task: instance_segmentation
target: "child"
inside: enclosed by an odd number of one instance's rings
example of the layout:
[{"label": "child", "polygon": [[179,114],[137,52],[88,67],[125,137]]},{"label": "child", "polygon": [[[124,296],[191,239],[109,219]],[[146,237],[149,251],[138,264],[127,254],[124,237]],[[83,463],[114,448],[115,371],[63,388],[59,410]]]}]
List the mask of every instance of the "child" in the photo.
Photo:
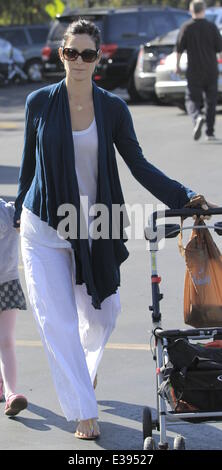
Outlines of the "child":
[{"label": "child", "polygon": [[14,416],[27,407],[27,399],[22,395],[16,394],[16,365],[15,342],[15,327],[17,310],[27,310],[24,294],[19,280],[18,269],[18,234],[16,230],[13,226],[14,206],[13,202],[6,202],[0,198],[0,401],[3,401],[3,385],[4,387],[6,403],[5,408],[5,414],[9,416]]}]

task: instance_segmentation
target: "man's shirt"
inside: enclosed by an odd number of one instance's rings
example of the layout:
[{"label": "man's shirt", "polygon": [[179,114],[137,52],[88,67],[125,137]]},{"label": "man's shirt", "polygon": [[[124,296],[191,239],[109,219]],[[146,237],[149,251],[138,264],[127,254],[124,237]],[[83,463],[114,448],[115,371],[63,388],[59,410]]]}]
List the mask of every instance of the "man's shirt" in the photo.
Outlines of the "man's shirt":
[{"label": "man's shirt", "polygon": [[218,29],[215,24],[210,22],[205,19],[192,19],[182,25],[177,40],[176,49],[178,53],[187,52],[188,61],[187,74],[188,79],[209,79],[216,78],[218,74],[217,58],[216,54],[222,51],[222,38]]}]

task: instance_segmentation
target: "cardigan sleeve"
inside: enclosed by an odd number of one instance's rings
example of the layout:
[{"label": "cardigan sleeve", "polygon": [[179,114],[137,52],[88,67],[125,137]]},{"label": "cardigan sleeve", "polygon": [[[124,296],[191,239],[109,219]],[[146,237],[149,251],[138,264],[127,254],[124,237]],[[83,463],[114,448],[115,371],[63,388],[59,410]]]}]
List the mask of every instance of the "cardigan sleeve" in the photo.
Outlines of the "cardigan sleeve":
[{"label": "cardigan sleeve", "polygon": [[143,154],[142,150],[138,143],[133,124],[132,118],[127,106],[126,103],[122,102],[121,110],[119,109],[118,117],[116,124],[114,142],[120,154],[129,168],[132,174],[138,181],[143,186],[159,200],[171,208],[182,208],[196,193],[178,182],[171,179],[153,165],[147,161]]},{"label": "cardigan sleeve", "polygon": [[36,132],[34,124],[34,120],[30,109],[29,98],[27,98],[25,110],[25,122],[24,145],[22,159],[22,161],[19,174],[18,189],[17,197],[15,203],[14,227],[19,227],[20,223],[16,222],[21,219],[20,218],[22,210],[22,205],[26,195],[31,185],[35,172],[35,167],[36,163],[35,159],[36,141]]}]

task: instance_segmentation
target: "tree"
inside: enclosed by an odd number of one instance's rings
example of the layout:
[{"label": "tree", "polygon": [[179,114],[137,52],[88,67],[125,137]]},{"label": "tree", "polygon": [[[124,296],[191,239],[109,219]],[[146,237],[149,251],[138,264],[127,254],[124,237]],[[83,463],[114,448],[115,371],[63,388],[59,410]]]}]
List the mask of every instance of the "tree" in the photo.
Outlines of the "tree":
[{"label": "tree", "polygon": [[9,24],[31,24],[48,22],[55,17],[57,13],[61,14],[65,6],[63,0],[0,0],[0,24],[4,25]]},{"label": "tree", "polygon": [[55,0],[50,3],[49,3],[45,6],[45,10],[52,19],[54,19],[58,13],[59,14],[61,15],[63,13],[65,6],[62,0]]},{"label": "tree", "polygon": [[[74,8],[95,7],[93,6],[111,7],[118,8],[122,6],[145,5],[159,5],[179,7],[182,8],[187,9],[191,0],[0,0],[0,25],[13,24],[32,24],[36,23],[49,22],[50,20],[55,18],[56,14],[61,14],[65,7]],[[222,4],[222,0],[205,0],[208,6],[216,5],[218,6]]]}]

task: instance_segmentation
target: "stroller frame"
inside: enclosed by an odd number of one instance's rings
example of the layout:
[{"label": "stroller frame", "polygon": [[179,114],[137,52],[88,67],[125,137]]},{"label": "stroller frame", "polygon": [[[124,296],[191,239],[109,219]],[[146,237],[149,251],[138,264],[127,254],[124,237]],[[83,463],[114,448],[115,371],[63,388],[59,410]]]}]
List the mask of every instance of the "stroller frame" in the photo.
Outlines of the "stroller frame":
[{"label": "stroller frame", "polygon": [[[204,210],[199,208],[185,209],[177,209],[155,212],[151,216],[149,222],[149,226],[145,228],[145,237],[149,242],[149,248],[151,259],[152,304],[149,308],[152,312],[152,335],[155,339],[155,344],[153,354],[153,358],[156,363],[156,388],[157,410],[157,419],[152,421],[152,415],[149,407],[145,407],[143,413],[143,428],[144,450],[155,450],[155,442],[152,436],[152,430],[157,429],[160,433],[160,440],[157,448],[163,450],[167,450],[169,446],[166,433],[166,424],[185,424],[187,422],[193,422],[222,421],[222,412],[185,412],[185,413],[170,411],[167,408],[166,399],[157,392],[163,382],[163,372],[169,360],[167,348],[169,338],[186,338],[190,340],[200,340],[212,338],[222,339],[222,328],[199,328],[183,330],[162,330],[161,323],[160,302],[164,295],[160,293],[159,286],[161,279],[157,271],[157,262],[158,242],[163,238],[174,238],[183,230],[193,229],[193,225],[180,228],[179,224],[171,224],[157,225],[156,223],[158,218],[169,217],[190,217],[204,215],[217,215],[222,214],[222,208]],[[212,229],[218,233],[218,235],[222,235],[222,223],[220,222],[213,225],[195,225],[195,229]],[[174,440],[174,450],[185,450],[185,439],[178,434]]]}]

